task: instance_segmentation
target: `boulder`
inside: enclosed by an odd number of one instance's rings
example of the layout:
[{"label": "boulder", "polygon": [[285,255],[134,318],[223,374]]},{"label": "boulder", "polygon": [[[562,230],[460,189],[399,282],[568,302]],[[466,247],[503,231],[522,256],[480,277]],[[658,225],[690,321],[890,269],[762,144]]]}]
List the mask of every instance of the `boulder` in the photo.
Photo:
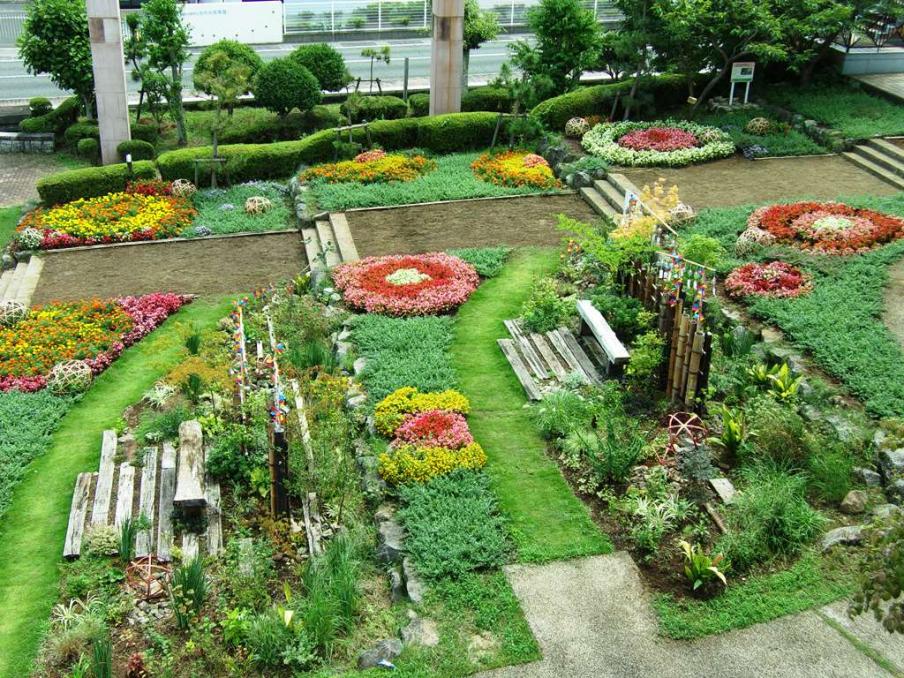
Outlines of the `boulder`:
[{"label": "boulder", "polygon": [[353,371],[356,376],[360,375],[366,367],[367,361],[365,357],[360,357],[354,361],[353,366]]},{"label": "boulder", "polygon": [[869,487],[877,487],[881,485],[881,477],[879,473],[871,469],[860,467],[856,467],[854,470],[854,475],[865,483]]},{"label": "boulder", "polygon": [[866,510],[867,496],[866,492],[859,490],[852,490],[845,496],[840,505],[840,511],[847,514],[858,514],[862,513]]},{"label": "boulder", "polygon": [[408,610],[409,624],[401,630],[400,635],[402,641],[405,646],[413,645],[425,647],[434,647],[439,644],[440,639],[436,622],[430,619],[420,617],[412,610]]},{"label": "boulder", "polygon": [[900,476],[904,476],[904,448],[893,450],[882,450],[879,455],[879,467],[887,483]]},{"label": "boulder", "polygon": [[407,600],[407,592],[401,572],[398,567],[393,567],[389,573],[390,577],[391,595],[391,600],[393,604],[399,603],[403,601]]},{"label": "boulder", "polygon": [[379,523],[377,528],[378,532],[378,540],[377,555],[378,559],[388,564],[399,562],[402,560],[404,548],[404,530],[398,522],[394,519],[390,519]]},{"label": "boulder", "polygon": [[899,478],[886,486],[885,491],[889,500],[894,503],[900,505],[904,504],[904,478]]},{"label": "boulder", "polygon": [[879,519],[884,519],[890,517],[891,515],[902,511],[901,507],[890,503],[876,505],[872,510],[872,514]]},{"label": "boulder", "polygon": [[856,545],[862,542],[864,525],[856,525],[854,526],[843,526],[829,531],[823,536],[822,543],[822,550],[826,551],[839,544],[850,545]]},{"label": "boulder", "polygon": [[359,655],[357,665],[359,670],[364,670],[379,667],[394,668],[391,660],[395,659],[402,652],[402,642],[396,639],[388,639],[380,641],[373,647],[363,652]]},{"label": "boulder", "polygon": [[410,558],[406,557],[402,561],[402,565],[403,573],[406,584],[406,590],[409,598],[413,603],[422,603],[426,591],[426,587],[414,568]]}]

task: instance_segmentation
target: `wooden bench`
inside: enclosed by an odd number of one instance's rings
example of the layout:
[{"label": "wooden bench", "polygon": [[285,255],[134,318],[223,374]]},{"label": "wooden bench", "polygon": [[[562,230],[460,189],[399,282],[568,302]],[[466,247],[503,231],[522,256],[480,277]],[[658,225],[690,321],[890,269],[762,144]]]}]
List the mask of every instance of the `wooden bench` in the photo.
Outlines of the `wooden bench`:
[{"label": "wooden bench", "polygon": [[587,338],[591,349],[600,348],[599,352],[595,351],[603,364],[607,375],[611,377],[619,376],[622,372],[629,359],[630,355],[626,347],[620,341],[603,316],[592,304],[588,299],[577,300],[577,309],[582,321],[581,326],[581,335]]},{"label": "wooden bench", "polygon": [[179,430],[180,444],[176,477],[176,488],[173,503],[176,507],[185,509],[202,508],[206,506],[204,460],[203,442],[201,424],[196,420],[181,422]]}]

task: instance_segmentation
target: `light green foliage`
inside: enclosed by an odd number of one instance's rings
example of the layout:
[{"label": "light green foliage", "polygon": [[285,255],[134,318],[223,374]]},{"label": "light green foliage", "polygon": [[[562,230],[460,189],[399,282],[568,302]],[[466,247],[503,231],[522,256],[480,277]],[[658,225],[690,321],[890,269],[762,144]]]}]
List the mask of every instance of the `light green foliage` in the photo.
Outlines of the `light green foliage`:
[{"label": "light green foliage", "polygon": [[641,387],[645,384],[649,385],[660,366],[664,358],[665,339],[658,331],[652,330],[639,336],[632,344],[628,366],[626,371],[630,381],[636,386]]},{"label": "light green foliage", "polygon": [[726,253],[720,242],[714,238],[697,234],[693,234],[687,238],[681,240],[679,248],[681,253],[684,258],[702,265],[714,268],[718,268],[722,261]]},{"label": "light green foliage", "polygon": [[458,257],[471,264],[482,278],[494,277],[499,274],[513,249],[509,247],[486,247],[484,248],[461,248],[449,250],[448,253]]},{"label": "light green foliage", "polygon": [[603,316],[606,321],[622,342],[628,343],[642,332],[649,330],[655,317],[653,313],[645,310],[642,303],[635,298],[616,293],[615,291],[603,288],[593,294],[591,298],[593,305]]},{"label": "light green foliage", "polygon": [[558,390],[547,395],[537,407],[534,418],[536,427],[545,438],[560,438],[588,427],[593,415],[593,407],[591,402],[577,393],[565,390]]},{"label": "light green foliage", "polygon": [[850,453],[840,445],[825,445],[814,451],[808,460],[807,467],[808,488],[818,497],[828,502],[841,502],[852,488],[852,477],[854,461]]},{"label": "light green foliage", "polygon": [[205,573],[204,564],[201,556],[197,556],[192,560],[177,567],[173,572],[172,581],[170,588],[170,593],[174,613],[178,627],[183,630],[187,630],[194,619],[198,617],[208,595],[209,585]]},{"label": "light green foliage", "polygon": [[691,544],[683,540],[679,542],[684,557],[684,569],[685,575],[691,584],[694,591],[716,579],[727,585],[726,579],[723,572],[718,567],[724,558],[722,554],[710,557],[699,544]]},{"label": "light green foliage", "polygon": [[0,207],[0,248],[4,248],[9,241],[14,235],[21,211],[20,207],[17,206],[13,207]]},{"label": "light green foliage", "polygon": [[747,124],[752,118],[762,117],[763,111],[758,109],[727,112],[711,113],[700,117],[699,121],[703,124],[720,128],[727,132],[739,148],[751,145],[759,145],[767,148],[769,156],[792,156],[809,155],[825,153],[826,149],[802,132],[792,128],[789,125],[772,120],[768,132],[763,135],[755,135],[746,131]]},{"label": "light green foliage", "polygon": [[748,428],[746,417],[742,410],[731,408],[723,404],[721,408],[721,433],[717,436],[713,436],[707,439],[710,444],[722,451],[727,461],[736,459],[740,450],[746,441],[756,435]]},{"label": "light green foliage", "polygon": [[303,112],[309,110],[319,103],[322,95],[318,81],[310,71],[298,62],[287,57],[278,58],[268,62],[258,71],[253,84],[255,100],[268,109],[284,117],[296,107]]},{"label": "light green foliage", "polygon": [[640,461],[644,452],[646,443],[634,422],[626,417],[610,413],[603,423],[602,429],[595,438],[594,443],[588,446],[585,451],[588,465],[594,474],[598,484],[609,483],[622,483],[626,481],[635,465]]},{"label": "light green foliage", "polygon": [[814,446],[814,437],[807,429],[803,419],[794,408],[782,403],[767,395],[760,395],[746,402],[745,413],[749,428],[755,435],[754,443],[746,448],[752,455],[801,468],[805,465],[807,457]]},{"label": "light green foliage", "polygon": [[212,96],[217,96],[216,92],[208,86],[208,80],[212,77],[216,78],[223,69],[223,64],[215,65],[213,62],[225,57],[228,69],[240,66],[244,67],[244,79],[245,89],[242,93],[247,92],[254,77],[263,64],[262,59],[253,48],[245,44],[234,40],[222,39],[204,49],[195,63],[193,71],[193,82],[196,89]]},{"label": "light green foliage", "polygon": [[496,499],[490,487],[489,479],[484,473],[465,470],[459,470],[436,478],[424,485],[412,484],[403,486],[400,490],[403,506],[398,514],[407,532],[406,547],[411,555],[419,573],[432,579],[454,578],[472,571],[502,565],[508,550],[503,519],[498,512]]},{"label": "light green foliage", "polygon": [[[259,232],[290,229],[292,225],[291,213],[285,189],[282,185],[269,182],[253,182],[245,184],[239,184],[226,189],[207,189],[199,191],[192,197],[198,213],[191,228],[186,230],[182,235],[190,237],[196,234],[195,229],[202,227],[209,229],[212,234],[224,234],[246,232]],[[268,198],[273,206],[269,211],[258,214],[247,214],[244,209],[245,201],[252,196],[262,196]],[[223,209],[223,205],[231,205],[232,209]]]},{"label": "light green foliage", "polygon": [[573,301],[560,296],[558,285],[555,279],[550,277],[543,277],[534,282],[529,297],[522,306],[520,314],[524,326],[528,331],[541,333],[556,329],[574,313],[574,306]]},{"label": "light green foliage", "polygon": [[614,504],[627,524],[630,536],[636,548],[645,554],[648,559],[653,557],[658,553],[663,538],[693,514],[693,507],[690,502],[680,497],[675,489],[671,487],[667,481],[664,466],[655,466],[647,473],[644,487],[631,486],[623,498]]}]

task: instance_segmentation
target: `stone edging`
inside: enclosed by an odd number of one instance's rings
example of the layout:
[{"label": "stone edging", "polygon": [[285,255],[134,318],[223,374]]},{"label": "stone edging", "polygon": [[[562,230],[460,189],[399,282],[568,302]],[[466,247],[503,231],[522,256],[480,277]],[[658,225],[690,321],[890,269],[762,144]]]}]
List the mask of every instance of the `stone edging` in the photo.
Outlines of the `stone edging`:
[{"label": "stone edging", "polygon": [[401,204],[397,205],[350,208],[342,211],[345,213],[371,211],[377,211],[426,206],[432,206],[470,202],[477,202],[506,200],[552,196],[572,195],[576,195],[576,191],[570,190],[562,190],[553,192],[535,193],[518,195],[496,196],[488,196],[482,197],[412,203]]},{"label": "stone edging", "polygon": [[0,153],[52,153],[54,150],[54,135],[50,133],[1,132],[0,133]]},{"label": "stone edging", "polygon": [[41,250],[36,250],[35,253],[46,254],[55,254],[73,252],[108,249],[137,246],[160,245],[178,243],[186,243],[203,241],[281,235],[292,233],[299,233],[298,229],[284,229],[272,231],[247,232],[228,234],[222,234],[189,238],[172,238],[153,240],[113,243]]}]

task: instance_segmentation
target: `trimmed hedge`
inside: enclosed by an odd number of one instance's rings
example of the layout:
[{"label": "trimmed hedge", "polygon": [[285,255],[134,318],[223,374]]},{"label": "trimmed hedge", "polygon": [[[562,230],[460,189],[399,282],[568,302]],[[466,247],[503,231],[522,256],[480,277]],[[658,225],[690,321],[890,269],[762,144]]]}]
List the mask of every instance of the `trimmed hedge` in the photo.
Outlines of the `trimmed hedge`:
[{"label": "trimmed hedge", "polygon": [[[608,116],[616,96],[624,97],[629,95],[634,79],[628,79],[615,83],[610,83],[586,87],[543,101],[531,111],[531,115],[537,119],[553,131],[562,131],[566,122],[573,117],[582,117],[592,115]],[[682,75],[667,74],[644,79],[638,93],[651,95],[658,110],[679,105],[686,100],[688,92],[686,79]]]},{"label": "trimmed hedge", "polygon": [[37,189],[42,201],[46,205],[60,204],[83,198],[97,197],[112,192],[123,191],[131,179],[153,179],[158,176],[153,161],[139,161],[133,163],[134,174],[130,178],[126,164],[116,164],[99,167],[83,168],[59,173],[42,178],[37,183]]},{"label": "trimmed hedge", "polygon": [[117,147],[117,152],[122,160],[125,161],[126,155],[131,154],[133,161],[140,160],[153,160],[156,155],[155,149],[153,145],[145,141],[138,139],[121,142]]},{"label": "trimmed hedge", "polygon": [[408,103],[411,115],[415,117],[421,117],[429,115],[429,110],[430,96],[429,92],[423,92],[409,95]]},{"label": "trimmed hedge", "polygon": [[86,139],[94,139],[99,140],[99,127],[97,123],[92,121],[84,121],[82,122],[77,122],[69,126],[65,131],[63,135],[65,143],[69,146],[76,147],[81,140]]},{"label": "trimmed hedge", "polygon": [[[357,111],[355,115],[355,122],[382,120],[392,120],[405,117],[408,113],[408,105],[402,98],[386,95],[370,95],[360,99]],[[340,112],[348,118],[347,102],[343,102],[340,107]]]},{"label": "trimmed hedge", "polygon": [[131,123],[131,136],[133,140],[140,140],[145,141],[155,146],[159,139],[159,132],[157,127],[155,124],[147,123],[136,123]]},{"label": "trimmed hedge", "polygon": [[93,163],[97,163],[100,155],[99,144],[99,140],[95,138],[87,137],[78,140],[76,147],[77,155],[88,160]]},{"label": "trimmed hedge", "polygon": [[22,132],[31,133],[45,133],[52,132],[60,136],[72,124],[77,121],[82,101],[77,97],[70,97],[62,102],[57,108],[44,115],[24,119],[19,124],[19,128]]},{"label": "trimmed hedge", "polygon": [[509,91],[502,87],[486,86],[471,89],[462,96],[461,109],[464,112],[479,111],[485,111],[509,113],[512,109],[513,102]]},{"label": "trimmed hedge", "polygon": [[[491,142],[498,116],[494,113],[471,112],[424,118],[408,118],[378,121],[368,125],[372,142],[388,150],[417,147],[439,153],[485,147]],[[249,144],[223,145],[219,147],[220,156],[226,158],[226,168],[231,182],[239,182],[261,179],[283,179],[293,174],[300,165],[331,161],[335,155],[333,143],[337,137],[337,131],[330,129],[315,133],[298,141],[279,142],[270,144]],[[212,148],[207,146],[176,150],[161,154],[157,161],[162,177],[167,180],[182,178],[194,181],[195,175],[194,159],[211,158]],[[367,143],[367,137],[364,128],[355,128],[352,132],[352,140],[357,143]],[[200,166],[199,182],[210,178],[210,166]],[[342,132],[341,141],[348,141],[348,132]]]},{"label": "trimmed hedge", "polygon": [[53,109],[52,103],[47,97],[38,97],[30,98],[28,104],[31,117],[39,117],[50,113]]}]

